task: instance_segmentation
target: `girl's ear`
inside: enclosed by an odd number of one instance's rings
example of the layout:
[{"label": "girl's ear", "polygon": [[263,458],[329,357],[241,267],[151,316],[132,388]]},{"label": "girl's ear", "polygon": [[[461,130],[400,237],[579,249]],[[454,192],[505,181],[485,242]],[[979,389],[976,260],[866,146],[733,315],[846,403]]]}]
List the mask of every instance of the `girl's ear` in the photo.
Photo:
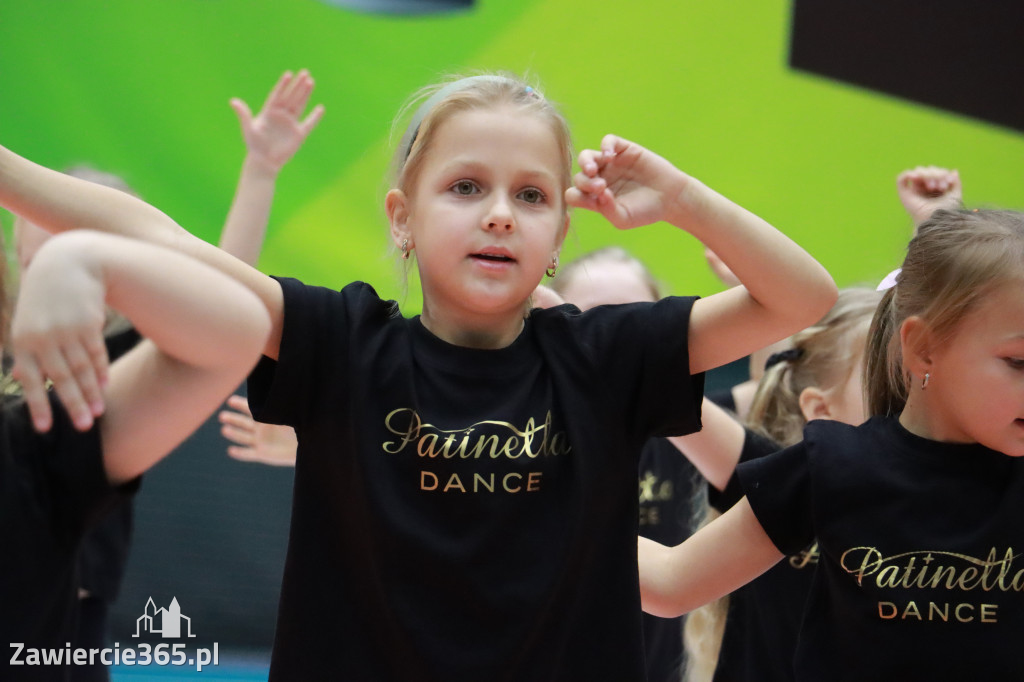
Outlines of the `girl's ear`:
[{"label": "girl's ear", "polygon": [[385,205],[386,214],[389,222],[391,236],[396,247],[401,249],[403,242],[407,244],[411,239],[411,234],[408,225],[409,208],[407,195],[400,189],[392,189],[386,194]]},{"label": "girl's ear", "polygon": [[806,421],[810,421],[816,419],[831,419],[832,417],[827,396],[819,387],[806,387],[800,394],[798,399],[799,407]]},{"label": "girl's ear", "polygon": [[902,324],[900,328],[900,340],[901,344],[903,369],[919,379],[932,370],[932,356],[933,341],[930,328],[924,320],[918,316],[909,316]]}]

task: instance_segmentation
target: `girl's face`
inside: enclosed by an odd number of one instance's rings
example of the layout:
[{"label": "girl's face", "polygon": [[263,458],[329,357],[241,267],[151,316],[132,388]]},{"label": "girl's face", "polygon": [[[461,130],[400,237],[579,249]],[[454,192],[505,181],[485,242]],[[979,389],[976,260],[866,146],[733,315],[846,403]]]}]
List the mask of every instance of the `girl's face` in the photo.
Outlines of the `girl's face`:
[{"label": "girl's face", "polygon": [[928,385],[921,393],[922,404],[927,405],[935,439],[958,442],[977,442],[1010,456],[1024,456],[1024,283],[1018,281],[1006,284],[993,292],[959,324],[952,338],[931,353]]},{"label": "girl's face", "polygon": [[573,304],[584,311],[599,305],[638,302],[650,302],[655,300],[653,293],[647,283],[638,272],[634,264],[618,261],[597,261],[579,267],[573,274],[567,286],[563,287],[562,296],[565,301]]},{"label": "girl's face", "polygon": [[509,108],[468,110],[454,114],[437,128],[417,180],[406,195],[389,196],[389,215],[398,247],[405,238],[416,252],[424,299],[424,320],[439,321],[465,329],[478,329],[522,319],[526,302],[559,249],[568,226],[560,151],[555,135],[544,121]]}]

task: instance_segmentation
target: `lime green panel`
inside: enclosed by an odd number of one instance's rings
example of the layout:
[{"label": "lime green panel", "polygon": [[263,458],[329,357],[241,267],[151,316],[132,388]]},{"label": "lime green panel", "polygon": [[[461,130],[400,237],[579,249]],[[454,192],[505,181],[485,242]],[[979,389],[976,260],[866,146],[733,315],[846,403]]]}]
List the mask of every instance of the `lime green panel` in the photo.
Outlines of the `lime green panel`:
[{"label": "lime green panel", "polygon": [[[1020,206],[1021,134],[789,69],[786,64],[790,4],[780,0],[703,3],[655,0],[626,4],[617,0],[505,2],[484,0],[471,12],[435,17],[385,17],[340,10],[314,0],[39,0],[4,3],[0,14],[0,140],[48,166],[86,160],[124,175],[151,201],[206,239],[215,240],[232,194],[243,150],[228,98],[238,94],[256,107],[283,68],[309,67],[318,81],[314,101],[326,103],[328,114],[281,178],[262,269],[336,287],[355,278],[369,279],[386,295],[400,295],[381,210],[392,117],[409,93],[445,72],[501,68],[537,73],[548,96],[564,106],[579,145],[595,146],[608,131],[634,139],[783,229],[823,261],[841,284],[877,280],[897,263],[911,226],[896,200],[894,178],[901,169],[922,163],[960,168],[969,204]],[[718,289],[694,240],[664,225],[618,233],[595,215],[577,212],[565,257],[609,243],[621,243],[644,259],[675,293],[709,293]],[[407,310],[419,307],[414,286]]]}]

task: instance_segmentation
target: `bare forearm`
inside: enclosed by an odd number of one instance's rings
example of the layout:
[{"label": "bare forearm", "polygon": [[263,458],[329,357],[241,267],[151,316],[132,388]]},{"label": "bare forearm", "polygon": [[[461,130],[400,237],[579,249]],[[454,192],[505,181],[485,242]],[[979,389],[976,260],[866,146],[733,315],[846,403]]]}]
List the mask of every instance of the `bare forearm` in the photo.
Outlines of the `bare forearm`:
[{"label": "bare forearm", "polygon": [[266,354],[276,357],[282,318],[282,296],[277,283],[236,258],[186,231],[161,211],[125,193],[47,169],[0,146],[0,205],[53,232],[84,228],[115,235],[134,238],[153,244],[168,247],[204,262],[240,281],[258,294],[275,319],[275,330],[265,348]]},{"label": "bare forearm", "polygon": [[799,245],[767,222],[691,177],[682,187],[670,212],[671,222],[687,231],[716,253],[740,281],[753,301],[778,318],[791,321],[790,325],[797,329],[817,321],[833,304],[836,298],[836,287],[827,270]]},{"label": "bare forearm", "polygon": [[53,171],[28,160],[0,146],[0,205],[53,233],[82,228],[146,239],[151,242],[170,243],[183,231],[173,220],[157,209],[123,192]]},{"label": "bare forearm", "polygon": [[678,616],[731,592],[762,574],[783,557],[760,527],[745,497],[721,517],[699,531],[681,545],[669,548],[642,538],[638,546],[638,553],[642,606],[646,612],[663,617]]},{"label": "bare forearm", "polygon": [[723,490],[731,477],[741,454],[745,437],[745,432],[741,424],[724,410],[705,397],[702,403],[702,429],[692,434],[668,438],[698,470],[704,478],[719,490]]},{"label": "bare forearm", "polygon": [[248,154],[244,162],[235,196],[222,232],[220,242],[221,249],[252,266],[256,265],[264,242],[274,195],[278,171]]},{"label": "bare forearm", "polygon": [[267,312],[256,297],[242,284],[203,264],[174,251],[135,240],[125,240],[88,232],[81,248],[100,266],[106,286],[106,303],[127,317],[144,337],[151,339],[166,354],[189,365],[210,368],[237,363],[236,355],[255,357],[262,348],[268,329]]}]

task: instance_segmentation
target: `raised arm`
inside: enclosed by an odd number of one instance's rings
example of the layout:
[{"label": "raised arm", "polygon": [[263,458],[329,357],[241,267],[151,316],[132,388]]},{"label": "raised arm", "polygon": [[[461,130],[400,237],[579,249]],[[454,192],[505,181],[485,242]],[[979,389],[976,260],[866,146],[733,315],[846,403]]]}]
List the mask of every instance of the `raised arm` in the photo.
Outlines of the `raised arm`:
[{"label": "raised arm", "polygon": [[178,251],[202,261],[238,280],[256,293],[270,312],[272,327],[263,354],[277,358],[283,315],[283,295],[277,282],[225,252],[185,231],[161,211],[123,192],[59,173],[36,164],[0,146],[0,205],[51,232],[57,233],[68,230],[84,228],[117,235],[131,237]]},{"label": "raised arm", "polygon": [[829,273],[803,249],[771,225],[674,167],[671,163],[637,144],[612,135],[604,137],[600,150],[584,150],[579,159],[581,170],[565,197],[570,204],[600,212],[618,228],[630,228],[663,220],[687,231],[720,257],[743,285],[697,301],[693,307],[690,325],[689,354],[691,372],[700,372],[730,362],[789,335],[817,321],[834,303],[838,292]]},{"label": "raised arm", "polygon": [[956,209],[962,205],[962,183],[957,171],[935,166],[920,166],[901,172],[897,178],[897,188],[899,199],[914,223],[915,233],[918,226],[932,215],[938,209]]},{"label": "raised arm", "polygon": [[747,500],[743,498],[735,506],[676,547],[667,547],[641,536],[638,541],[638,559],[642,607],[645,612],[661,617],[676,617],[730,593],[765,572],[784,556],[774,545],[760,526]]},{"label": "raised arm", "polygon": [[294,76],[290,71],[284,73],[269,94],[260,112],[254,118],[246,102],[236,98],[231,100],[231,105],[238,116],[247,150],[234,199],[221,235],[220,248],[255,267],[263,245],[275,190],[276,179],[282,168],[295,154],[323,115],[324,105],[317,105],[304,119],[300,119],[307,105],[314,83],[307,70],[303,70]]},{"label": "raised arm", "polygon": [[[44,382],[48,378],[78,429],[88,429],[97,416],[108,477],[115,483],[131,479],[150,467],[198,427],[253,367],[271,329],[267,311],[255,294],[233,279],[200,262],[173,251],[131,239],[82,230],[47,241],[24,276],[11,330],[16,370],[37,429],[48,430],[51,420]],[[124,314],[146,339],[107,370],[102,335],[104,303]]]}]

